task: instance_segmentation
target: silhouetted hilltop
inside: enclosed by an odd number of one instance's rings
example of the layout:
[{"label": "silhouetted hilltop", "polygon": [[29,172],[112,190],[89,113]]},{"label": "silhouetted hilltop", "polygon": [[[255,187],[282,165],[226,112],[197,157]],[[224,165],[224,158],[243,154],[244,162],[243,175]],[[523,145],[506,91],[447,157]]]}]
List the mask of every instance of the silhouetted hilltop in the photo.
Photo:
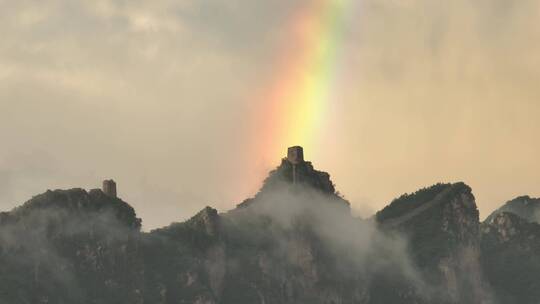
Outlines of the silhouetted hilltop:
[{"label": "silhouetted hilltop", "polygon": [[101,189],[93,189],[88,192],[83,189],[77,188],[68,190],[49,190],[44,193],[34,197],[19,207],[14,209],[8,213],[3,213],[14,220],[21,217],[30,216],[34,213],[51,211],[49,212],[60,211],[66,216],[86,216],[90,214],[109,214],[114,215],[115,219],[129,227],[136,229],[140,229],[141,225],[141,219],[137,218],[134,209],[128,204],[120,199],[105,195]]},{"label": "silhouetted hilltop", "polygon": [[408,240],[411,257],[427,280],[443,288],[435,292],[434,298],[438,297],[441,301],[449,300],[461,303],[482,303],[490,301],[480,267],[479,222],[477,206],[470,187],[462,183],[454,184],[438,184],[420,190],[412,194],[404,194],[374,216],[382,229],[401,232]]},{"label": "silhouetted hilltop", "polygon": [[137,245],[141,220],[137,218],[132,207],[118,199],[107,196],[100,190],[87,191],[79,189],[48,191],[33,198],[21,206],[3,214],[0,224],[0,266],[0,303],[91,303],[125,303],[134,299],[134,292],[140,284],[136,275],[141,269],[142,262],[137,254]]},{"label": "silhouetted hilltop", "polygon": [[[330,179],[330,175],[326,172],[315,170],[311,162],[304,161],[298,164],[294,165],[286,159],[283,159],[280,166],[271,172],[264,182],[261,192],[270,191],[276,187],[281,187],[285,184],[291,185],[294,183],[319,190],[323,193],[333,195],[335,194],[335,189],[334,185]],[[296,181],[293,180],[293,166],[295,167]]]},{"label": "silhouetted hilltop", "polygon": [[246,207],[255,201],[263,199],[268,194],[272,195],[277,192],[286,191],[295,191],[299,192],[305,190],[326,196],[332,201],[337,203],[348,209],[350,204],[337,193],[334,185],[328,173],[314,169],[312,163],[302,160],[294,164],[288,159],[284,157],[281,162],[280,166],[270,172],[268,176],[264,181],[262,187],[255,197],[247,200],[238,205],[239,208]]}]

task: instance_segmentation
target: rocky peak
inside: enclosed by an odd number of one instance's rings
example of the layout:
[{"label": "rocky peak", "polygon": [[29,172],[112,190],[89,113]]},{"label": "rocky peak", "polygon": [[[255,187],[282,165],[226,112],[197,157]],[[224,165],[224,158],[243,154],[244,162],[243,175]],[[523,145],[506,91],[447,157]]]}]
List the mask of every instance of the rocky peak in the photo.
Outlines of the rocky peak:
[{"label": "rocky peak", "polygon": [[481,241],[483,269],[500,303],[513,303],[536,304],[540,296],[540,286],[538,276],[540,272],[540,260],[537,255],[540,250],[540,225],[529,221],[511,212],[502,211],[494,214],[481,225]]},{"label": "rocky peak", "polygon": [[189,220],[188,219],[187,224],[192,226],[194,228],[201,231],[205,231],[208,235],[212,236],[216,236],[219,232],[220,224],[220,218],[218,214],[217,210],[210,207],[206,207],[198,213]]},{"label": "rocky peak", "polygon": [[[397,199],[376,214],[376,221],[385,229],[402,231],[410,236],[412,243],[427,243],[438,246],[437,254],[441,257],[454,251],[457,246],[477,246],[479,238],[479,214],[471,188],[462,182],[453,184],[438,184],[418,191],[412,194],[406,194]],[[419,258],[425,261],[432,260],[436,256],[428,251],[419,251]]]},{"label": "rocky peak", "polygon": [[[438,215],[445,215],[445,219],[450,219],[455,212],[459,215],[468,216],[472,218],[478,218],[478,212],[472,192],[471,188],[463,183],[456,183],[454,184],[437,184],[427,188],[422,189],[412,194],[405,194],[391,202],[388,206],[376,214],[376,220],[384,226],[393,227],[404,225],[415,218],[421,216],[425,213],[434,208],[443,212]],[[446,226],[450,225],[450,222],[441,222]]]},{"label": "rocky peak", "polygon": [[[34,197],[19,207],[2,215],[0,223],[0,263],[7,266],[0,277],[2,287],[0,291],[0,303],[85,303],[87,294],[92,294],[93,301],[105,303],[113,301],[110,294],[117,294],[130,303],[139,303],[140,280],[136,277],[142,270],[140,257],[138,252],[141,220],[137,218],[133,208],[118,198],[109,197],[100,190],[71,189],[48,191]],[[16,284],[16,289],[11,284]]]},{"label": "rocky peak", "polygon": [[93,189],[88,192],[84,189],[77,188],[66,190],[49,190],[32,198],[21,206],[12,210],[9,214],[8,218],[21,218],[32,214],[41,213],[49,211],[54,213],[59,216],[77,217],[82,216],[86,217],[90,214],[98,215],[99,214],[111,214],[121,223],[130,228],[140,229],[141,225],[141,219],[137,218],[135,211],[130,205],[118,198],[108,196],[99,189]]},{"label": "rocky peak", "polygon": [[284,191],[291,193],[315,193],[326,197],[330,201],[335,202],[344,209],[350,212],[350,204],[337,192],[328,172],[316,170],[311,162],[304,160],[302,147],[290,147],[288,153],[288,157],[282,159],[281,164],[275,169],[271,171],[265,180],[262,187],[255,197],[246,200],[237,206],[241,208],[250,206],[258,201],[263,197]]},{"label": "rocky peak", "polygon": [[483,223],[481,227],[483,238],[496,238],[498,242],[503,242],[501,243],[512,241],[526,240],[526,242],[531,239],[540,239],[540,225],[536,223],[532,223],[521,217],[511,212],[501,212],[496,214],[495,214]]},{"label": "rocky peak", "polygon": [[480,253],[479,234],[479,215],[471,188],[463,183],[438,184],[418,191],[412,194],[406,194],[395,200],[388,206],[376,214],[376,220],[383,229],[393,231],[404,234],[409,240],[410,250],[414,260],[425,275],[429,276],[429,280],[439,285],[445,292],[444,298],[449,298],[456,302],[467,303],[482,303],[486,302],[485,293],[485,286],[482,278],[479,257]]},{"label": "rocky peak", "polygon": [[540,198],[532,198],[528,196],[521,196],[507,202],[500,208],[496,210],[490,215],[486,218],[486,222],[491,222],[498,214],[506,212],[512,213],[530,222],[540,223]]},{"label": "rocky peak", "polygon": [[518,233],[518,228],[524,224],[524,220],[512,213],[506,212],[502,212],[493,215],[482,228],[482,233],[486,234],[491,233],[495,233],[501,241],[508,241],[514,236]]},{"label": "rocky peak", "polygon": [[280,165],[275,170],[271,171],[269,175],[266,179],[262,188],[261,192],[274,189],[286,185],[290,186],[294,183],[321,191],[326,194],[335,194],[335,188],[328,173],[316,170],[314,168],[311,162],[303,162],[296,164],[291,163],[288,159],[283,159]]}]

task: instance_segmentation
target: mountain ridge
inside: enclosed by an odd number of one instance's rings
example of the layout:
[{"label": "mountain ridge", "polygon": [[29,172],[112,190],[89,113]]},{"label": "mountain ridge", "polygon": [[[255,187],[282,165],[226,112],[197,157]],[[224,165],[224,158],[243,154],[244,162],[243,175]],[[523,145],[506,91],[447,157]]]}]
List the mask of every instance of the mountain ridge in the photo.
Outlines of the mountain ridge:
[{"label": "mountain ridge", "polygon": [[[527,267],[540,270],[540,261],[533,254],[540,245],[540,226],[507,212],[496,214],[492,220],[481,223],[472,189],[464,183],[438,184],[398,197],[369,220],[352,217],[350,204],[337,193],[328,173],[316,170],[311,163],[297,157],[293,161],[287,157],[271,172],[258,193],[232,210],[221,213],[208,206],[189,219],[147,232],[140,231],[141,223],[133,208],[109,191],[76,189],[48,191],[33,198],[19,207],[0,214],[0,266],[0,299],[0,303],[194,303],[201,304],[278,303],[355,303],[366,304],[389,303],[476,303],[535,303],[537,275],[518,276]],[[507,284],[506,272],[512,273],[514,278],[522,278],[523,284]],[[505,268],[507,256],[521,257]]]}]

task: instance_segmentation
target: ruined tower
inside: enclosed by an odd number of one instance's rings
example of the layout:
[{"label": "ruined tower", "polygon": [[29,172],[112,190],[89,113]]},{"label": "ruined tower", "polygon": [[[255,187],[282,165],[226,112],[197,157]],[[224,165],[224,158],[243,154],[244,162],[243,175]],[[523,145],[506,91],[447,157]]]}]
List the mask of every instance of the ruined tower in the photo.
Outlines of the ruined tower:
[{"label": "ruined tower", "polygon": [[300,146],[292,146],[294,147],[289,147],[288,150],[287,158],[290,163],[294,165],[304,162],[304,157],[303,148]]},{"label": "ruined tower", "polygon": [[298,179],[297,174],[296,166],[304,162],[304,157],[303,148],[300,146],[294,146],[288,148],[287,159],[292,165],[292,176],[293,184],[296,184]]},{"label": "ruined tower", "polygon": [[110,179],[111,180],[104,180],[103,183],[103,189],[102,189],[105,194],[111,197],[117,198],[117,191],[116,184],[114,180]]}]

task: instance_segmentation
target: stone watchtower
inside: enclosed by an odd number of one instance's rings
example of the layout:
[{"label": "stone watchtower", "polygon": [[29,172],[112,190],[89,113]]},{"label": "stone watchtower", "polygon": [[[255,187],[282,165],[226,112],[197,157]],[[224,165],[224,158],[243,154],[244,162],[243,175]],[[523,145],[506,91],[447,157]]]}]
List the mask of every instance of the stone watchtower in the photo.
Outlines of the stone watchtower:
[{"label": "stone watchtower", "polygon": [[105,194],[111,197],[117,198],[117,190],[115,181],[111,179],[112,180],[104,180],[103,183],[103,189],[102,189]]},{"label": "stone watchtower", "polygon": [[304,162],[304,155],[303,148],[300,146],[294,146],[288,148],[288,152],[287,157],[288,160],[291,164],[296,165]]},{"label": "stone watchtower", "polygon": [[303,148],[300,146],[294,146],[288,148],[287,159],[292,165],[292,176],[293,184],[296,184],[298,179],[296,167],[299,163],[300,164],[304,163],[304,157]]}]

